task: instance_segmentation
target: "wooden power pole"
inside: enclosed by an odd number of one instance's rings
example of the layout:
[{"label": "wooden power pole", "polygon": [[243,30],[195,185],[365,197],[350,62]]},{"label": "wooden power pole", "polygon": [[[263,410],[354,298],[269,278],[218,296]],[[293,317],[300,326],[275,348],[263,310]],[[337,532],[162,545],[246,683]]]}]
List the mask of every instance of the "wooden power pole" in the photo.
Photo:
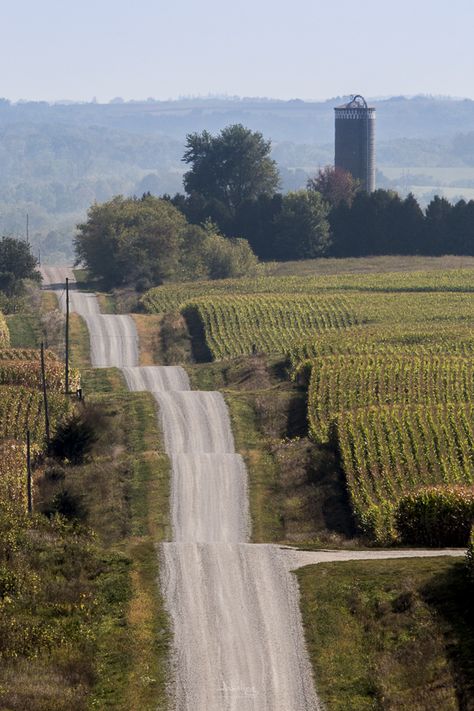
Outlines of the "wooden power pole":
[{"label": "wooden power pole", "polygon": [[66,276],[66,322],[65,345],[65,390],[67,396],[69,393],[69,280]]},{"label": "wooden power pole", "polygon": [[50,440],[50,432],[49,411],[46,378],[45,360],[44,353],[44,344],[45,343],[41,342],[41,370],[42,382],[43,398],[44,408],[45,430],[47,447],[49,450]]}]

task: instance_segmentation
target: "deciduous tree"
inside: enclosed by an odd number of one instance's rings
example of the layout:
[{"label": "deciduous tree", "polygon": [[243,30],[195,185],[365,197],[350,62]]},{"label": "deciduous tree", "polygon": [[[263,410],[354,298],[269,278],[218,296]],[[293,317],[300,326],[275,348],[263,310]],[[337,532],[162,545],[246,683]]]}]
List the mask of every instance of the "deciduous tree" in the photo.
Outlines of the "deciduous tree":
[{"label": "deciduous tree", "polygon": [[318,191],[331,207],[336,207],[342,202],[350,206],[360,186],[358,181],[354,179],[351,173],[339,167],[327,166],[318,171],[317,175],[313,178],[309,179],[307,185],[308,189]]},{"label": "deciduous tree", "polygon": [[195,133],[187,135],[186,148],[183,160],[191,168],[184,176],[184,187],[189,196],[195,194],[202,196],[207,202],[221,204],[232,219],[244,201],[256,199],[261,194],[272,195],[279,185],[279,177],[276,162],[270,158],[271,142],[265,140],[260,132],[254,132],[240,124],[234,124],[223,129],[218,136],[212,136],[209,132]]},{"label": "deciduous tree", "polygon": [[30,245],[26,241],[10,237],[2,237],[0,241],[0,290],[4,292],[8,298],[21,294],[24,279],[31,279],[39,282],[41,278],[37,268],[37,260],[31,253]]}]

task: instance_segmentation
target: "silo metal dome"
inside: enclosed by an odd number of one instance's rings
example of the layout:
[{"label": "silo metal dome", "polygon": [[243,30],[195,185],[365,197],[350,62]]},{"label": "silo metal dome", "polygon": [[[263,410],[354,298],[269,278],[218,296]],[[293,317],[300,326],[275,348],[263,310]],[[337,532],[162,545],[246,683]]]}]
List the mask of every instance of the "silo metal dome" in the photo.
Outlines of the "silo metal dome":
[{"label": "silo metal dome", "polygon": [[360,95],[354,95],[348,103],[335,108],[335,167],[343,169],[351,173],[354,178],[360,181],[361,187],[369,193],[375,191],[375,108],[368,105],[364,98]]}]

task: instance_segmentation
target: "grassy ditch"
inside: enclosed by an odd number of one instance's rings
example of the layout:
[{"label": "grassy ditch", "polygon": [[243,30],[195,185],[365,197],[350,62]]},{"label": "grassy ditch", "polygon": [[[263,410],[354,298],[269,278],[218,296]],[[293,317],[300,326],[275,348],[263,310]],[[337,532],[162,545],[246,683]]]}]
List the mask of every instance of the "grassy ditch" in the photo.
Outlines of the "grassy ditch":
[{"label": "grassy ditch", "polygon": [[306,567],[297,571],[301,594],[301,605],[306,638],[320,697],[329,711],[393,711],[470,710],[474,708],[474,611],[472,607],[473,587],[466,577],[466,564],[445,558],[333,563]]}]

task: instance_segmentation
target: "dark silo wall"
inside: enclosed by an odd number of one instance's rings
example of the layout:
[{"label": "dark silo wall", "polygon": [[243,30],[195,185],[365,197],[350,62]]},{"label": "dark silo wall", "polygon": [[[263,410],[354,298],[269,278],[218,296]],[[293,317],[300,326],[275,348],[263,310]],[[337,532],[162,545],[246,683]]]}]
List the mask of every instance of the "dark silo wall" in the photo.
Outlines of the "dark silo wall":
[{"label": "dark silo wall", "polygon": [[335,166],[345,169],[361,182],[362,187],[368,192],[375,191],[375,109],[359,107],[342,107],[335,109]]}]

